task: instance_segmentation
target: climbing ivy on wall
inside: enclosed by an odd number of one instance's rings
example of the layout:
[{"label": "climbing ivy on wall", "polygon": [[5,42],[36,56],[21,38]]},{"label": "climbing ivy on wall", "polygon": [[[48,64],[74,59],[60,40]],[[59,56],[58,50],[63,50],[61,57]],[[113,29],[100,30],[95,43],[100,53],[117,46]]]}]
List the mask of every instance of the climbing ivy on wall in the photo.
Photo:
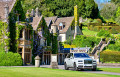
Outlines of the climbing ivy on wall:
[{"label": "climbing ivy on wall", "polygon": [[17,15],[15,14],[19,14],[19,20],[21,21],[25,21],[25,14],[22,7],[21,2],[21,0],[16,0],[16,2],[12,10],[9,15],[9,25],[10,37],[9,35],[10,41],[10,51],[15,52],[16,52],[17,49],[16,44],[16,36],[17,38],[16,33],[16,24],[15,24],[17,20]]},{"label": "climbing ivy on wall", "polygon": [[46,38],[47,42],[47,46],[50,46],[50,43],[52,43],[52,54],[54,54],[58,53],[58,47],[57,34],[52,34],[50,33],[48,28],[44,19],[44,17],[43,17],[39,25],[38,29],[43,29],[43,36]]},{"label": "climbing ivy on wall", "polygon": [[[23,29],[29,29],[30,31],[30,36],[33,36],[33,30],[32,26],[29,24],[25,22],[17,22],[16,25],[16,36],[15,41],[16,39],[16,45],[15,45],[17,49],[18,47],[20,35],[20,31]],[[31,45],[32,49],[33,47],[33,37],[29,40],[32,42]]]},{"label": "climbing ivy on wall", "polygon": [[1,51],[5,51],[5,46],[7,46],[7,50],[9,50],[10,46],[9,48],[9,40],[10,42],[9,35],[10,33],[8,31],[8,24],[5,22],[0,21],[0,47]]},{"label": "climbing ivy on wall", "polygon": [[75,28],[75,19],[73,19],[72,23],[70,25],[73,31]]},{"label": "climbing ivy on wall", "polygon": [[52,37],[52,54],[57,54],[58,52],[58,45],[57,36],[58,38],[57,34],[53,34]]},{"label": "climbing ivy on wall", "polygon": [[43,16],[41,21],[40,21],[38,29],[42,29],[43,27],[43,35],[46,39],[47,41],[47,46],[50,46],[51,40],[51,38],[50,33],[45,21],[44,17]]}]

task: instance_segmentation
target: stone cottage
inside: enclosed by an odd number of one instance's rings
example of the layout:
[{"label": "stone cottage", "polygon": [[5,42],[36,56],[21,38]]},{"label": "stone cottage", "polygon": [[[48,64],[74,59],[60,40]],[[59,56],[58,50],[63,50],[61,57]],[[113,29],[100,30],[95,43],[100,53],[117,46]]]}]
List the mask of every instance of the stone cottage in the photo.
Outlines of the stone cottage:
[{"label": "stone cottage", "polygon": [[[52,52],[52,45],[53,41],[52,37],[53,34],[57,34],[58,36],[57,40],[60,42],[60,41],[63,42],[69,39],[70,38],[74,38],[75,34],[76,31],[78,33],[76,34],[81,34],[81,31],[79,26],[78,25],[76,29],[74,28],[75,27],[70,25],[74,22],[74,16],[72,17],[64,17],[58,18],[57,16],[51,17],[45,17],[45,19],[42,15],[41,16],[37,7],[35,10],[33,8],[31,12],[27,11],[26,16],[22,8],[22,6],[20,2],[20,0],[11,0],[3,1],[5,0],[0,0],[0,20],[8,24],[8,29],[7,27],[6,33],[10,32],[9,39],[10,37],[9,44],[9,48],[5,43],[5,51],[7,52],[9,51],[18,52],[21,56],[23,60],[23,64],[31,64],[34,59],[35,56],[38,55],[41,57],[41,64],[50,64],[50,60]],[[58,42],[58,51],[55,52],[58,52],[58,58],[59,62],[63,61],[63,60],[65,56],[60,49],[59,43]],[[78,21],[81,22],[82,22],[82,18],[80,17]],[[21,9],[16,9],[19,7]],[[8,39],[8,37],[5,38]],[[22,22],[25,21],[27,22]]]},{"label": "stone cottage", "polygon": [[[24,23],[21,21],[24,21],[25,17],[21,4],[20,0],[0,0],[0,19],[3,23],[4,22],[8,24],[7,30],[6,28],[6,33],[10,32],[8,33],[10,33],[8,37],[6,36],[5,36],[7,40],[8,38],[11,39],[7,42],[9,42],[9,44],[7,47],[5,42],[5,50],[6,52],[10,51],[14,52],[18,52],[21,56],[23,60],[23,64],[32,63],[32,55],[31,40],[29,39],[32,39],[32,35],[30,35],[31,30],[30,27],[33,27],[31,25],[25,22]],[[22,27],[22,28],[20,31],[19,28]],[[17,9],[19,6],[20,10]]]}]

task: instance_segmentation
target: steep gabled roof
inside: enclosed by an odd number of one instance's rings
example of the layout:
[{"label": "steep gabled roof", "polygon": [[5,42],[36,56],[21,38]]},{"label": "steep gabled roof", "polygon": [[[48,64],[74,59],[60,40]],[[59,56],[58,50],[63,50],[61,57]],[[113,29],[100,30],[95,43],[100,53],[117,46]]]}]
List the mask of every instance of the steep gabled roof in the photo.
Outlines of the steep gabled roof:
[{"label": "steep gabled roof", "polygon": [[17,0],[7,0],[7,1],[6,3],[6,0],[0,0],[0,19],[4,19],[5,17],[4,16],[5,12],[4,8],[6,4],[8,4],[9,7],[9,11],[10,13],[12,9],[16,1]]},{"label": "steep gabled roof", "polygon": [[31,23],[34,31],[35,30],[36,30],[39,24],[42,19],[43,16],[39,16],[41,17],[33,17],[33,22]]},{"label": "steep gabled roof", "polygon": [[60,30],[59,33],[66,33],[72,22],[74,18],[75,17],[61,17],[63,18],[58,18],[55,23],[56,26],[57,24],[58,28],[60,23],[64,23],[65,25],[66,26],[62,29],[64,30]]},{"label": "steep gabled roof", "polygon": [[48,27],[49,27],[49,26],[52,20],[53,23],[55,23],[57,19],[57,16],[52,16],[54,17],[45,17],[45,20]]}]

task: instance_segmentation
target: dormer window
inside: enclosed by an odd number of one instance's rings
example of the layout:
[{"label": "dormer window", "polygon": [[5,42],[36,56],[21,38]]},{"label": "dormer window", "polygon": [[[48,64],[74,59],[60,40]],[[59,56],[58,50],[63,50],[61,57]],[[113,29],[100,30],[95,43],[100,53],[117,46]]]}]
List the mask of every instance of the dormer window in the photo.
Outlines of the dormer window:
[{"label": "dormer window", "polygon": [[65,26],[65,22],[61,22],[59,25],[59,30],[62,30]]},{"label": "dormer window", "polygon": [[61,22],[59,25],[59,30],[62,30],[63,26],[63,24]]}]

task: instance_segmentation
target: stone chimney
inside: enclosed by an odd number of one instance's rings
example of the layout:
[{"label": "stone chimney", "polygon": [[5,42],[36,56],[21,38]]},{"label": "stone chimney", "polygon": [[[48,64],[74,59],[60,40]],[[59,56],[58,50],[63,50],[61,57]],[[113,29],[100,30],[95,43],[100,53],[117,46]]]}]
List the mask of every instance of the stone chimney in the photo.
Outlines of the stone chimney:
[{"label": "stone chimney", "polygon": [[32,9],[31,14],[32,17],[35,17],[35,13],[34,9]]},{"label": "stone chimney", "polygon": [[37,6],[36,10],[35,17],[39,17],[40,15],[39,14],[39,10]]},{"label": "stone chimney", "polygon": [[7,3],[4,7],[4,13],[5,11],[4,17],[5,15],[4,19],[5,17],[5,21],[6,23],[8,18],[9,12],[9,7]]}]

